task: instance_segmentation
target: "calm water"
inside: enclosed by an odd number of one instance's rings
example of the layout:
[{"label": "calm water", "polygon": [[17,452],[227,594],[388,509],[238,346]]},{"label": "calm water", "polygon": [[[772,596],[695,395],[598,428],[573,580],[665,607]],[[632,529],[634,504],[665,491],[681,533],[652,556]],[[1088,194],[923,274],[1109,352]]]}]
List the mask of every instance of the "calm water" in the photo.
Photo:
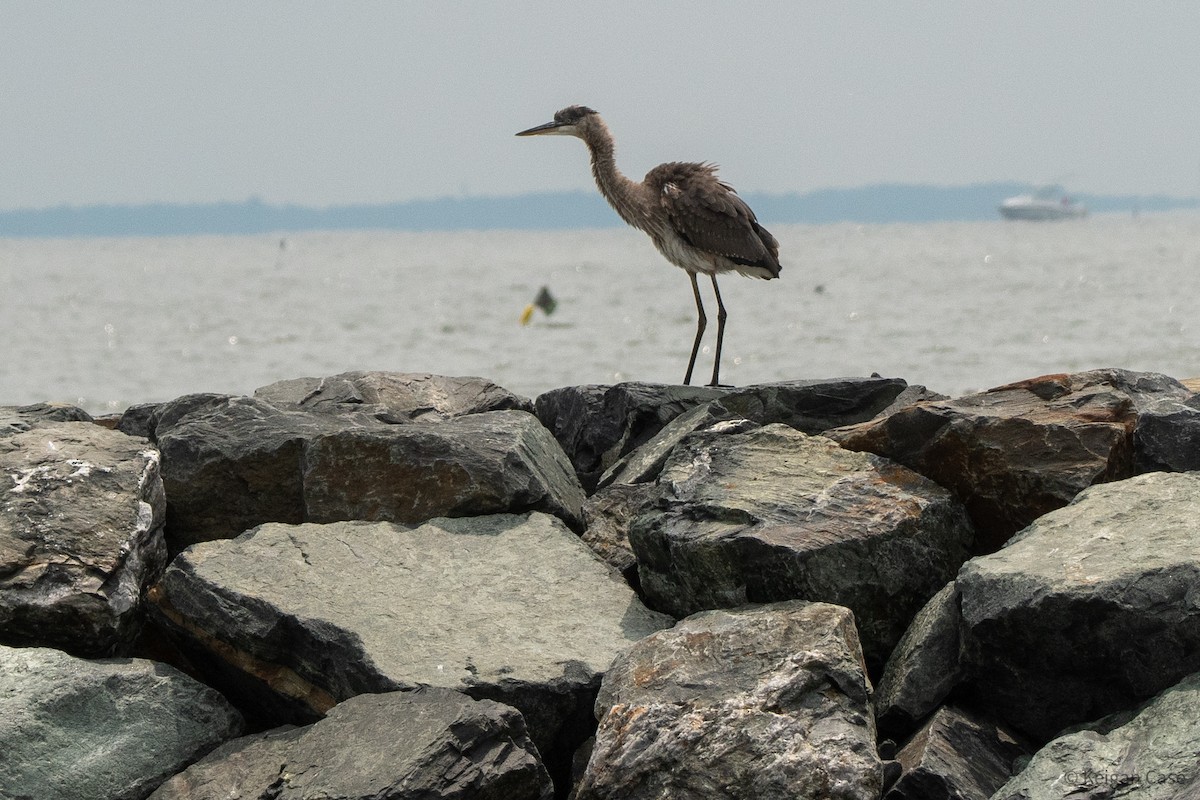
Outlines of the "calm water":
[{"label": "calm water", "polygon": [[[75,403],[97,414],[199,391],[245,393],[276,380],[362,369],[481,375],[528,397],[564,385],[632,380],[680,382],[696,324],[690,288],[683,271],[668,265],[636,230],[567,232],[327,232],[280,236],[39,240],[0,239],[0,326],[7,346],[0,360],[0,405],[54,400]],[[980,223],[771,226],[781,243],[784,272],[777,282],[725,276],[721,290],[730,313],[721,378],[731,384],[881,373],[954,395],[1044,373],[1115,365],[1185,377],[1200,375],[1200,324],[1196,323],[1200,276],[1200,214],[1095,217],[1063,223]],[[560,301],[556,313],[521,328],[518,315],[544,283]],[[695,374],[706,383],[712,362],[702,356]],[[710,305],[710,339],[715,330],[715,303]]]}]

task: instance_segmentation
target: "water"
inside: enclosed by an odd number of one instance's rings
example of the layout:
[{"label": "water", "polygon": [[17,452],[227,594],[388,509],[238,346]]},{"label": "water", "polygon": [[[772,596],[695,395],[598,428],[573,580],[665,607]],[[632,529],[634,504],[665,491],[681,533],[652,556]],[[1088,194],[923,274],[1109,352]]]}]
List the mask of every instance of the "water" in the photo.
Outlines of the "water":
[{"label": "water", "polygon": [[[99,414],[201,391],[245,394],[276,380],[362,369],[481,375],[527,397],[563,385],[634,380],[680,382],[694,333],[694,304],[685,274],[665,263],[639,231],[613,229],[565,232],[320,232],[270,236],[37,240],[0,239],[0,326],[6,345],[0,361],[0,405],[62,400]],[[771,226],[782,247],[783,276],[771,283],[729,275],[720,282],[729,314],[721,380],[737,384],[882,373],[955,395],[1046,373],[1112,366],[1158,371],[1182,378],[1200,374],[1200,325],[1194,323],[1200,275],[1200,214],[1101,216],[1061,223],[852,224]],[[521,328],[517,317],[544,283],[560,301],[555,314]],[[695,374],[701,384],[709,377],[716,306],[706,292],[711,327]]]}]

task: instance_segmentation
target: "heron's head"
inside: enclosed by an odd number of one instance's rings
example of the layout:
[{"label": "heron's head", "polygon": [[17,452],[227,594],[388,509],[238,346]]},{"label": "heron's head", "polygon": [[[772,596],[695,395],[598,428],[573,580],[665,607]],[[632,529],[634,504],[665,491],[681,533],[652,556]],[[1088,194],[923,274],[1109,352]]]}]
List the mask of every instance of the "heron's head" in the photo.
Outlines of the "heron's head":
[{"label": "heron's head", "polygon": [[573,105],[558,111],[554,116],[553,121],[519,132],[516,136],[553,135],[569,135],[584,138],[586,132],[590,127],[600,123],[600,118],[597,112],[585,106]]}]

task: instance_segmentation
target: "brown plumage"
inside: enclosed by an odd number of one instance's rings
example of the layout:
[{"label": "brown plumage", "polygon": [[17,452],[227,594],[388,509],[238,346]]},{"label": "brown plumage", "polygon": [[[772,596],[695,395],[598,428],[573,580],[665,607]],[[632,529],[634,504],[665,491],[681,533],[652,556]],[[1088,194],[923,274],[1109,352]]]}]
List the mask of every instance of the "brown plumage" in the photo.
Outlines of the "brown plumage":
[{"label": "brown plumage", "polygon": [[700,272],[710,277],[718,305],[718,330],[711,385],[718,385],[726,312],[717,286],[716,275],[733,270],[747,276],[768,279],[779,277],[778,241],[758,223],[753,211],[730,186],[717,179],[715,166],[703,163],[669,162],[651,169],[640,183],[625,177],[615,165],[613,139],[601,116],[585,106],[571,106],[556,113],[553,121],[521,132],[516,135],[570,135],[582,139],[590,150],[593,175],[602,194],[626,223],[646,232],[667,260],[685,270],[690,278],[698,312],[697,329],[684,383],[689,384],[707,321],[696,277]]}]

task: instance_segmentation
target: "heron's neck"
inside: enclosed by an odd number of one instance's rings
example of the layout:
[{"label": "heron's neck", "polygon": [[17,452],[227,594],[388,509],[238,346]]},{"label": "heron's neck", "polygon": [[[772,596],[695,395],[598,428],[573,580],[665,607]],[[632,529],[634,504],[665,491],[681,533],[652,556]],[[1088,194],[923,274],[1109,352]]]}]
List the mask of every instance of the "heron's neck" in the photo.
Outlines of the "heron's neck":
[{"label": "heron's neck", "polygon": [[599,128],[583,139],[590,150],[592,171],[600,192],[626,223],[640,229],[645,229],[646,222],[644,211],[646,204],[643,185],[628,178],[617,169],[614,153],[614,141],[606,128]]}]

